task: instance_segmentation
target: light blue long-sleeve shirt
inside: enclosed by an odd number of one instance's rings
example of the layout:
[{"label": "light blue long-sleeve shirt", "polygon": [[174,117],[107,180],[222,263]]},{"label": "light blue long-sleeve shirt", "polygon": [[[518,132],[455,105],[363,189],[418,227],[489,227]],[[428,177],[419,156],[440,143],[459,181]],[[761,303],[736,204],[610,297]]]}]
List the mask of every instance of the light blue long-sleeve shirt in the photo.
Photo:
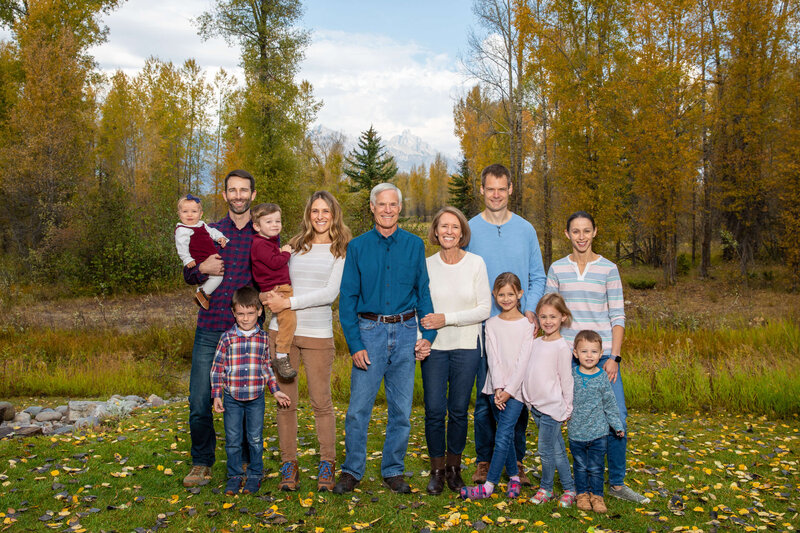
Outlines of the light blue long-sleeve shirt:
[{"label": "light blue long-sleeve shirt", "polygon": [[[536,306],[544,292],[546,278],[539,244],[536,232],[532,225],[523,218],[513,213],[511,219],[503,225],[495,225],[488,222],[479,214],[472,218],[469,222],[472,234],[467,250],[482,257],[486,264],[490,287],[492,287],[497,276],[504,272],[512,272],[520,278],[524,293],[521,304],[523,311],[535,311]],[[491,315],[496,316],[501,310],[493,299]]]},{"label": "light blue long-sleeve shirt", "polygon": [[[366,348],[361,338],[358,320],[358,313],[371,313],[381,315],[394,315],[416,309],[418,319],[434,311],[430,295],[424,245],[420,238],[400,228],[386,238],[374,228],[349,242],[340,289],[339,314],[342,327],[351,355]],[[436,336],[436,330],[426,330],[420,326],[423,338],[433,342]]]}]

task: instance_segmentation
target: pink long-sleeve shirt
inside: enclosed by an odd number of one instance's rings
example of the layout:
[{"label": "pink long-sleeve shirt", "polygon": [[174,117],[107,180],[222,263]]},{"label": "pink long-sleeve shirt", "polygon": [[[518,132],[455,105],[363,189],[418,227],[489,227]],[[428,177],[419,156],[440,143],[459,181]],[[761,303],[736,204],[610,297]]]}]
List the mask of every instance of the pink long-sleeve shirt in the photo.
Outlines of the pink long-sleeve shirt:
[{"label": "pink long-sleeve shirt", "polygon": [[571,365],[572,354],[568,342],[562,337],[552,341],[546,341],[541,336],[533,341],[532,351],[522,384],[524,403],[560,422],[567,420],[571,415],[573,407],[573,387],[574,383]]},{"label": "pink long-sleeve shirt", "polygon": [[486,350],[488,361],[488,371],[483,393],[492,395],[496,389],[502,389],[517,400],[523,401],[522,390],[522,383],[530,356],[533,339],[534,327],[525,316],[517,320],[504,320],[498,315],[486,320]]}]

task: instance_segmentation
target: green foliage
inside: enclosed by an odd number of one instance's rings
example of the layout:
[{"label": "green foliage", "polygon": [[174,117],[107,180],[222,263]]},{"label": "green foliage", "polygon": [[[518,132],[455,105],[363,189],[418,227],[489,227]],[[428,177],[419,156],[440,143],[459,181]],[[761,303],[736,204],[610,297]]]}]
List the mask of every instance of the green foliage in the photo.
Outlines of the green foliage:
[{"label": "green foliage", "polygon": [[691,269],[691,260],[689,254],[682,253],[677,256],[676,263],[676,271],[678,276],[684,276],[688,275]]},{"label": "green foliage", "polygon": [[469,220],[480,211],[476,198],[476,192],[473,185],[474,180],[469,168],[468,160],[464,156],[460,164],[458,173],[451,175],[449,184],[450,204],[451,205],[461,210]]},{"label": "green foliage", "polygon": [[649,278],[645,278],[630,278],[626,280],[628,285],[633,289],[642,290],[649,290],[655,288],[657,281],[653,279]]}]

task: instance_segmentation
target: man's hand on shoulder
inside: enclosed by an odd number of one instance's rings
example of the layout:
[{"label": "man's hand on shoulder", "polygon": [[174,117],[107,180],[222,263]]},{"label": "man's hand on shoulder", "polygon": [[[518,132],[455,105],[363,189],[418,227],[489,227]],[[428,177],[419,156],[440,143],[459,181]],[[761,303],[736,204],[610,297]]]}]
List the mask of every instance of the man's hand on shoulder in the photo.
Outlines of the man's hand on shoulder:
[{"label": "man's hand on shoulder", "polygon": [[538,333],[539,327],[538,321],[534,312],[532,311],[525,311],[524,315],[525,315],[529,322],[529,323],[533,324],[534,328],[533,334],[534,338]]},{"label": "man's hand on shoulder", "polygon": [[209,275],[224,275],[224,262],[219,254],[215,254],[210,256],[204,261],[198,265],[199,271],[204,274]]},{"label": "man's hand on shoulder", "polygon": [[368,356],[367,350],[360,350],[352,355],[353,362],[356,367],[361,369],[366,370],[371,363]]}]

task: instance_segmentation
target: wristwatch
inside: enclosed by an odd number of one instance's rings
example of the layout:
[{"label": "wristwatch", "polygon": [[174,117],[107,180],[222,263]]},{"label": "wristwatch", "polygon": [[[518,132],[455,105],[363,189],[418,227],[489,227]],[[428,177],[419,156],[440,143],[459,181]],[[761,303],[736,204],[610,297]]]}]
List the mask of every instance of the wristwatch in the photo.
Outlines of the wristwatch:
[{"label": "wristwatch", "polygon": [[616,363],[620,363],[622,359],[622,357],[618,355],[611,355],[610,354],[609,359],[615,361]]}]

